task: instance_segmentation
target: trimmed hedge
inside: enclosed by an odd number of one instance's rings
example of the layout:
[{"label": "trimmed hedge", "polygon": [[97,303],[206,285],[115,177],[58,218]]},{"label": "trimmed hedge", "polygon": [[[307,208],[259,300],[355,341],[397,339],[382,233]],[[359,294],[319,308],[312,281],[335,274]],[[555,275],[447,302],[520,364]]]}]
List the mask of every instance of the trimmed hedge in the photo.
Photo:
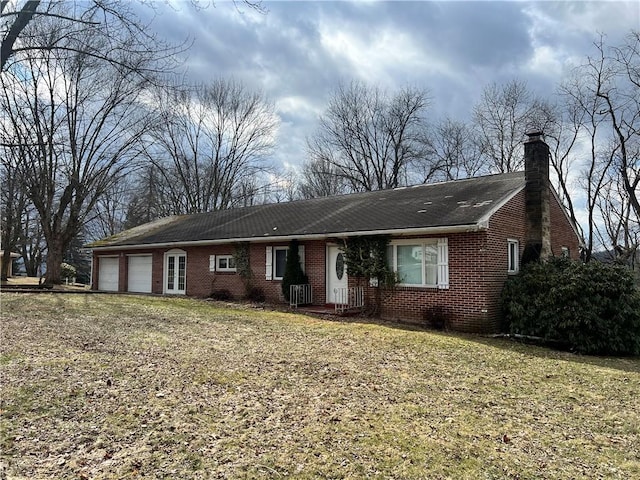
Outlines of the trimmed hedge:
[{"label": "trimmed hedge", "polygon": [[607,354],[618,355],[640,355],[640,293],[635,286],[632,272],[624,266],[605,264],[593,261],[585,264],[565,259],[552,259],[546,262],[528,263],[518,275],[508,280],[502,293],[502,302],[506,332],[538,337],[554,342],[558,342],[579,353],[599,355]]}]

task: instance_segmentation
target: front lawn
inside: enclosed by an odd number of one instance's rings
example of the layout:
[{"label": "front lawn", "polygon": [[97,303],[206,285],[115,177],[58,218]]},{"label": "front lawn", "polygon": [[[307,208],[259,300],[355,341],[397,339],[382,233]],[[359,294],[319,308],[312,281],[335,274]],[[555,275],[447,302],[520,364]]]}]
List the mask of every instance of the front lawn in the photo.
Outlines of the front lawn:
[{"label": "front lawn", "polygon": [[482,337],[449,335],[372,323],[330,321],[296,315],[187,299],[118,295],[1,294],[0,364],[2,373],[0,451],[9,478],[119,479],[124,478],[391,478],[395,479],[560,478],[640,478],[640,358],[589,358]]}]

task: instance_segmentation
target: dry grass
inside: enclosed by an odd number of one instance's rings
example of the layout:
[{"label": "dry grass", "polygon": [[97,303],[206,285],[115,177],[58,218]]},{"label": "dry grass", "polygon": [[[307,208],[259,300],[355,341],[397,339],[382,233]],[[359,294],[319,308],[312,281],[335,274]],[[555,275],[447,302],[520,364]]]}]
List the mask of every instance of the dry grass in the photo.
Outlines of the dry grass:
[{"label": "dry grass", "polygon": [[193,300],[135,296],[23,294],[2,293],[1,369],[2,373],[1,455],[10,478],[172,478],[458,478],[640,478],[640,359],[586,358],[502,341],[433,333],[373,324],[333,322],[284,313],[229,307]]}]

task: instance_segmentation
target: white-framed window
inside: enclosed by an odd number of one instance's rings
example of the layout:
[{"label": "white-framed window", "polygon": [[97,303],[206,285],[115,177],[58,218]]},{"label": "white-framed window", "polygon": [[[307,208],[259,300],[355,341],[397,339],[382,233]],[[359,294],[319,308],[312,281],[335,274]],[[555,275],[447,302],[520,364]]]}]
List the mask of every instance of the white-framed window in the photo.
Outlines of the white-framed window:
[{"label": "white-framed window", "polygon": [[389,265],[397,274],[401,286],[410,286],[448,288],[449,284],[448,259],[448,242],[446,238],[436,238],[432,239],[421,239],[392,241],[387,250],[387,260]]},{"label": "white-framed window", "polygon": [[562,246],[561,249],[561,254],[562,258],[570,258],[570,251],[569,247],[565,246]]},{"label": "white-framed window", "polygon": [[[285,271],[288,248],[287,246],[266,246],[266,273],[265,278],[268,280],[282,280]],[[300,261],[300,265],[304,273],[305,269],[305,251],[303,245],[298,245],[298,254]]]},{"label": "white-framed window", "polygon": [[216,271],[223,272],[236,272],[236,265],[235,258],[231,255],[217,255],[215,264],[216,266]]},{"label": "white-framed window", "polygon": [[508,239],[507,242],[508,268],[508,273],[513,274],[517,273],[519,270],[519,241],[514,239]]}]

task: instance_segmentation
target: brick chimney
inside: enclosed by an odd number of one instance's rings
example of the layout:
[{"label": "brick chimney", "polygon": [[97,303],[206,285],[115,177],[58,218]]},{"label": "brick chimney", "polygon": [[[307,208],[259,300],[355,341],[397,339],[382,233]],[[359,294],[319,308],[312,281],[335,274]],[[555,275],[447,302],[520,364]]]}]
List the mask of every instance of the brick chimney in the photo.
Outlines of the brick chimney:
[{"label": "brick chimney", "polygon": [[527,133],[528,138],[524,145],[526,187],[525,188],[526,216],[526,242],[521,263],[525,264],[531,261],[544,260],[552,256],[550,233],[550,200],[549,161],[550,153],[548,145],[544,141],[542,131]]}]

